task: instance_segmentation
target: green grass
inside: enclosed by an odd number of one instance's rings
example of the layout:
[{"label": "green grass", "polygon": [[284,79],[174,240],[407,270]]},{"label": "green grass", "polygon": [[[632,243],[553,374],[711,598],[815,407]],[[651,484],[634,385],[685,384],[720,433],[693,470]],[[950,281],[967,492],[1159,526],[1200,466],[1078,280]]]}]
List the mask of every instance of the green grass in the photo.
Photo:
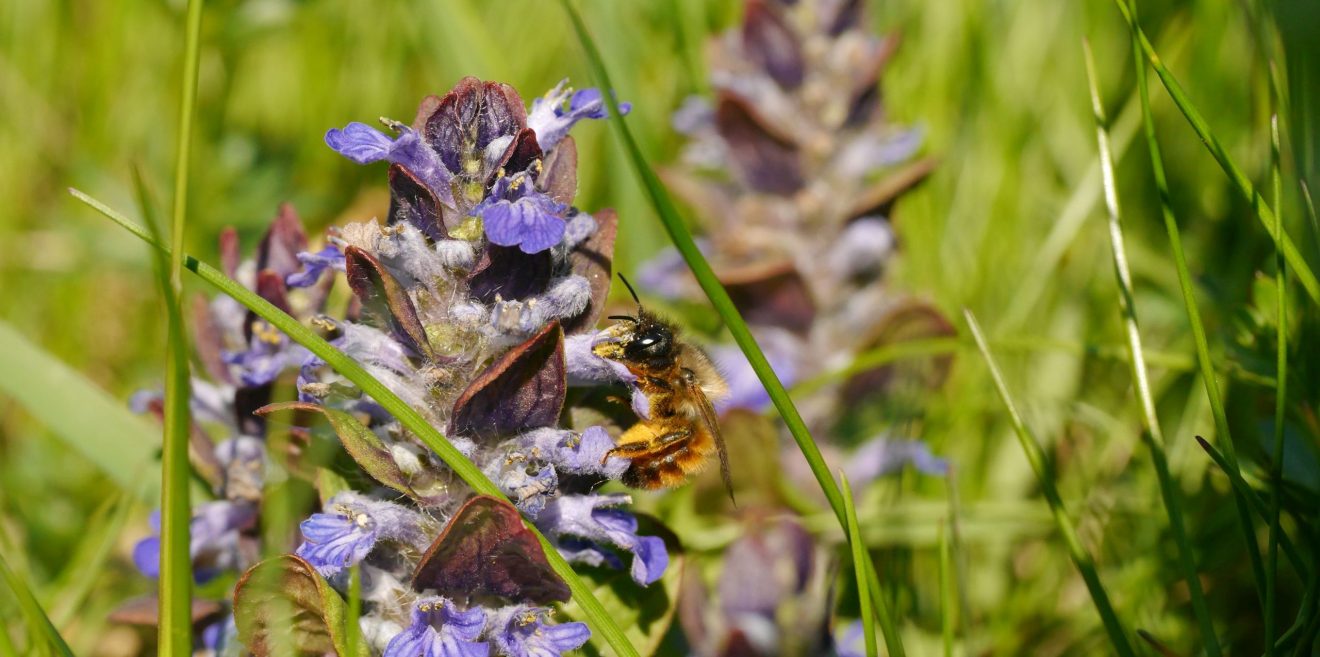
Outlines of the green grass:
[{"label": "green grass", "polygon": [[[1160,477],[1137,440],[1148,405],[1164,428],[1169,480],[1183,503],[1186,538],[1199,566],[1209,615],[1227,654],[1260,653],[1269,640],[1255,582],[1277,542],[1276,629],[1286,655],[1313,629],[1314,544],[1292,496],[1277,496],[1271,461],[1281,327],[1294,355],[1285,389],[1285,482],[1307,501],[1317,433],[1301,410],[1316,407],[1308,344],[1316,344],[1317,309],[1306,274],[1320,263],[1316,224],[1305,189],[1316,189],[1315,98],[1314,11],[1293,0],[1253,17],[1242,2],[1143,0],[1139,25],[1162,66],[1143,100],[1130,27],[1114,3],[868,1],[877,29],[901,31],[903,41],[882,82],[890,117],[925,126],[928,152],[941,160],[934,176],[893,211],[902,255],[889,272],[894,289],[924,298],[953,319],[966,306],[984,321],[1003,377],[1052,470],[1054,485],[1130,639],[1141,629],[1180,656],[1206,652],[1160,495]],[[0,520],[19,548],[6,554],[78,655],[109,645],[131,655],[142,639],[102,620],[116,603],[154,588],[128,565],[130,545],[146,533],[147,503],[135,505],[89,584],[65,576],[69,560],[95,557],[103,543],[83,539],[110,494],[155,498],[160,430],[121,409],[134,390],[162,387],[166,350],[165,307],[153,284],[151,252],[62,193],[73,185],[121,209],[137,206],[131,169],[139,164],[149,189],[171,189],[187,3],[68,4],[14,0],[0,8],[0,144],[0,500]],[[219,228],[234,223],[249,251],[279,202],[291,199],[313,228],[385,214],[383,171],[346,162],[320,142],[325,129],[383,114],[408,121],[418,100],[469,73],[509,81],[530,99],[564,76],[589,84],[589,65],[556,2],[263,2],[207,4],[203,12],[184,251],[213,263]],[[1066,546],[988,372],[966,337],[885,347],[864,363],[839,363],[833,375],[908,358],[951,357],[949,377],[908,431],[955,463],[958,514],[952,517],[946,482],[915,477],[856,492],[858,520],[910,654],[939,654],[948,635],[953,654],[1105,654],[1113,641]],[[669,113],[691,92],[708,88],[704,41],[736,20],[741,3],[730,0],[646,2],[577,1],[622,99],[635,103],[627,124],[645,161],[658,169],[675,161],[683,142],[669,126]],[[627,274],[668,239],[627,152],[608,126],[598,122],[575,130],[582,161],[581,206],[618,208],[622,220],[618,265]],[[1086,36],[1096,52],[1098,87],[1110,125],[1114,185],[1124,204],[1123,234],[1147,372],[1149,405],[1137,398],[1104,216],[1102,177],[1079,40]],[[1281,199],[1272,198],[1269,78],[1262,52],[1279,52]],[[1294,248],[1283,247],[1291,300],[1280,323],[1275,287],[1258,299],[1256,276],[1275,277],[1275,239],[1286,232]],[[846,550],[840,523],[811,490],[801,490],[811,530]],[[731,517],[679,532],[712,555],[741,531]],[[18,606],[0,599],[0,623],[20,655],[28,634]],[[939,523],[948,520],[950,590],[940,583]],[[838,379],[822,378],[789,389],[797,401]],[[1277,500],[1282,515],[1274,540],[1266,532]],[[1218,462],[1195,444],[1196,434],[1211,438]],[[1261,35],[1281,40],[1274,48],[1257,48]],[[189,280],[184,292],[210,292]]]}]

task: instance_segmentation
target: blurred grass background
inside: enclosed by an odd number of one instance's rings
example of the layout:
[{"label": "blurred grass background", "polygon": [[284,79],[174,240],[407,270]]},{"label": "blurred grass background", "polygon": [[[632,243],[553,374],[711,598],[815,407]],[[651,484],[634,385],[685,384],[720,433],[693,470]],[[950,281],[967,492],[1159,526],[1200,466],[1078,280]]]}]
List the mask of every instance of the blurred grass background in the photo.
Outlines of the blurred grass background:
[{"label": "blurred grass background", "polygon": [[[1223,479],[1191,438],[1214,433],[1204,394],[1192,371],[1192,345],[1143,144],[1127,28],[1110,2],[873,0],[867,3],[876,29],[901,34],[902,44],[882,82],[891,119],[923,126],[939,170],[894,211],[903,254],[893,273],[895,286],[935,302],[951,319],[970,306],[995,338],[1020,345],[999,355],[1028,419],[1055,458],[1061,486],[1124,621],[1154,633],[1185,655],[1198,644],[1150,463],[1138,444],[1139,426],[1126,365],[1084,347],[1122,348],[1122,332],[1101,203],[1096,147],[1081,54],[1081,38],[1092,40],[1115,141],[1118,175],[1143,333],[1148,348],[1176,355],[1187,366],[1154,368],[1155,393],[1219,629],[1230,645],[1260,646],[1259,613]],[[0,253],[0,318],[120,399],[162,381],[165,327],[146,248],[66,195],[72,185],[122,209],[134,208],[130,168],[139,164],[162,200],[172,168],[184,2],[9,0],[0,4]],[[252,0],[207,3],[189,221],[191,252],[213,263],[219,229],[234,224],[250,249],[281,201],[292,201],[311,228],[385,213],[384,169],[356,166],[323,146],[325,129],[384,115],[410,122],[418,101],[468,75],[510,82],[530,101],[564,76],[587,85],[586,63],[560,9],[540,0],[395,2]],[[966,562],[967,647],[1002,654],[1087,654],[1105,652],[1097,616],[1049,525],[1033,480],[978,358],[964,350],[946,386],[929,403],[920,436],[955,463],[957,493],[968,523],[958,557]],[[1304,0],[1167,2],[1142,2],[1142,25],[1236,161],[1261,185],[1269,166],[1267,72],[1261,38],[1278,15],[1292,103],[1285,117],[1285,222],[1312,267],[1320,262],[1295,181],[1302,175],[1317,186],[1314,98],[1320,97],[1320,10]],[[80,655],[108,650],[101,619],[116,602],[151,587],[128,566],[127,550],[144,529],[142,508],[124,531],[105,505],[118,486],[66,445],[99,437],[53,435],[22,407],[0,395],[0,525],[9,562],[26,571],[50,609],[87,585],[90,599],[66,614],[64,632]],[[1258,272],[1271,268],[1273,245],[1157,84],[1151,95],[1173,195],[1213,348],[1263,380],[1273,376],[1272,351],[1256,353],[1251,310]],[[739,19],[738,0],[581,1],[580,6],[607,59],[620,96],[635,105],[629,120],[653,164],[670,162],[681,145],[668,118],[684,97],[705,90],[704,42]],[[899,499],[907,512],[860,518],[877,530],[908,633],[936,637],[939,629],[935,542],[931,527],[948,513],[945,483],[907,481]],[[666,239],[605,125],[575,130],[581,154],[579,206],[620,209],[619,269],[630,271]],[[1235,434],[1248,461],[1262,452],[1269,388],[1237,377],[1227,385]],[[105,567],[80,575],[75,557],[104,542],[112,546]],[[1287,578],[1281,610],[1289,623],[1302,586]],[[1298,443],[1311,464],[1316,447],[1313,434]],[[1297,395],[1314,400],[1318,383],[1311,379]],[[0,617],[14,618],[13,605],[0,600]]]}]

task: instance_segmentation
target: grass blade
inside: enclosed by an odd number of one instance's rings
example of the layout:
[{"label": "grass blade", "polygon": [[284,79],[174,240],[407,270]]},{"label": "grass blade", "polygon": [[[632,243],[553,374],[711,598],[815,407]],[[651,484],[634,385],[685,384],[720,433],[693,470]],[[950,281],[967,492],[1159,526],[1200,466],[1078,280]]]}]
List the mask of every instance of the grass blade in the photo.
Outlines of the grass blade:
[{"label": "grass blade", "polygon": [[[190,256],[184,255],[184,267],[223,293],[227,294],[317,356],[373,399],[438,456],[460,478],[476,492],[508,501],[502,491],[415,410],[367,372],[355,361],[324,340],[312,330],[218,270]],[[637,651],[630,645],[622,631],[604,609],[589,585],[576,574],[562,556],[534,525],[527,525],[543,545],[549,564],[567,583],[574,598],[582,608],[591,629],[601,635],[620,657],[639,657]],[[142,227],[109,207],[80,191],[70,189],[73,196],[161,251],[166,248]]]},{"label": "grass blade", "polygon": [[[1160,199],[1162,216],[1168,236],[1186,312],[1193,337],[1200,374],[1210,405],[1217,435],[1228,457],[1226,472],[1237,481],[1242,481],[1235,449],[1217,379],[1214,362],[1210,355],[1207,336],[1201,316],[1176,219],[1173,213],[1169,189],[1150,105],[1146,66],[1135,32],[1133,38],[1134,62],[1147,143],[1152,165],[1153,174]],[[1261,586],[1264,579],[1263,563],[1246,497],[1242,487],[1234,486],[1234,499],[1239,525],[1242,531],[1258,594],[1263,606],[1265,601]],[[1135,0],[1133,0],[1133,13],[1135,17]]]},{"label": "grass blade", "polygon": [[[191,501],[190,496],[191,467],[188,457],[188,443],[191,426],[190,409],[190,367],[180,305],[181,289],[172,282],[171,265],[160,252],[152,249],[159,290],[165,300],[168,328],[167,356],[164,398],[163,446],[161,471],[161,535],[159,593],[160,605],[159,642],[161,654],[170,655],[186,654],[191,648],[191,596],[192,578],[190,544]],[[135,169],[134,180],[143,216],[152,235],[159,241],[154,209],[140,174]]]},{"label": "grass blade", "polygon": [[29,340],[9,323],[0,320],[0,372],[22,372],[23,376],[0,376],[0,392],[14,400],[61,439],[71,449],[98,466],[121,490],[141,495],[144,502],[155,502],[157,487],[141,485],[159,447],[158,431],[151,423],[131,412],[124,402],[115,399],[76,371]]},{"label": "grass blade", "polygon": [[1183,114],[1197,135],[1229,178],[1233,186],[1253,209],[1267,232],[1276,245],[1299,282],[1313,301],[1320,302],[1320,284],[1303,257],[1287,234],[1278,223],[1271,209],[1245,173],[1234,163],[1173,75],[1164,65],[1124,0],[1113,0],[1137,39],[1146,59],[1158,76],[1175,104]]},{"label": "grass blade", "polygon": [[1091,596],[1115,651],[1122,657],[1135,657],[1135,652],[1114,610],[1097,572],[1091,556],[1081,544],[1076,531],[1055,485],[1052,474],[1048,468],[1043,450],[1027,428],[1012,398],[1005,381],[992,355],[979,325],[969,309],[964,312],[971,332],[986,363],[998,392],[1009,414],[1011,422],[1028,461],[1035,474],[1071,557]]},{"label": "grass blade", "polygon": [[[1283,467],[1284,427],[1287,392],[1287,293],[1286,263],[1281,250],[1276,249],[1277,331],[1277,385],[1275,399],[1274,436],[1271,469],[1271,480],[1274,490],[1271,503],[1268,539],[1268,553],[1266,566],[1265,621],[1266,655],[1276,655],[1274,639],[1276,627],[1277,581],[1281,504],[1283,489]],[[1283,218],[1282,180],[1280,170],[1280,142],[1278,108],[1279,103],[1278,90],[1274,86],[1274,76],[1270,75],[1272,98],[1275,110],[1271,117],[1271,147],[1273,199],[1275,211],[1276,231],[1281,231]]]},{"label": "grass blade", "polygon": [[893,616],[890,614],[888,604],[884,598],[882,589],[874,563],[869,557],[869,553],[864,553],[863,565],[868,582],[868,587],[871,600],[871,605],[880,624],[882,634],[885,640],[888,657],[905,657],[905,650]]},{"label": "grass blade", "polygon": [[1128,264],[1121,223],[1121,215],[1113,170],[1106,120],[1096,81],[1095,67],[1089,43],[1082,41],[1101,160],[1114,267],[1120,290],[1120,303],[1131,360],[1132,374],[1141,409],[1144,437],[1152,457],[1163,501],[1178,550],[1179,558],[1188,587],[1194,614],[1198,622],[1208,654],[1212,657],[1219,657],[1222,653],[1199,578],[1198,570],[1182,516],[1182,504],[1177,487],[1169,471],[1164,439],[1151,392],[1136,312],[1132,279]]},{"label": "grass blade", "polygon": [[601,93],[609,108],[609,119],[668,234],[737,344],[741,348],[805,458],[842,527],[847,525],[842,495],[797,409],[724,288],[696,244],[666,189],[647,163],[620,112],[617,101],[609,91],[613,88],[601,56],[582,19],[569,0],[560,0],[586,53],[595,80],[605,93]]},{"label": "grass blade", "polygon": [[943,653],[944,657],[952,657],[953,651],[953,615],[952,599],[954,594],[951,553],[947,528],[942,524],[939,530],[939,572],[941,633]]},{"label": "grass blade", "polygon": [[[13,594],[28,622],[29,627],[34,628],[56,654],[66,657],[73,657],[74,654],[52,623],[27,585],[20,576],[11,570],[3,555],[0,555],[0,576]],[[38,636],[29,637],[30,644],[38,640]],[[0,632],[4,631],[4,627],[0,627]],[[29,645],[29,650],[34,646]]]},{"label": "grass blade", "polygon": [[839,474],[841,488],[843,492],[847,527],[847,537],[851,553],[858,592],[861,620],[863,628],[864,646],[866,657],[877,657],[878,647],[876,642],[875,615],[872,606],[872,601],[866,565],[869,561],[866,548],[861,537],[853,496],[845,473],[841,470]]},{"label": "grass blade", "polygon": [[[1227,457],[1201,436],[1196,436],[1196,440],[1216,464],[1229,478],[1235,492],[1246,501],[1250,509],[1265,522],[1269,521],[1270,513],[1268,505],[1255,490],[1251,489],[1239,471],[1230,467]],[[1286,532],[1280,532],[1278,539],[1285,555],[1296,570],[1305,577],[1312,571]]]},{"label": "grass blade", "polygon": [[[168,316],[168,349],[164,399],[164,431],[162,460],[161,533],[158,644],[160,654],[187,655],[192,651],[191,607],[192,577],[190,549],[190,528],[191,512],[189,483],[191,470],[188,451],[190,427],[190,363],[181,307],[183,261],[192,128],[196,102],[203,0],[189,0],[186,19],[185,43],[178,127],[176,134],[176,155],[171,236],[172,245],[167,276],[162,255],[157,254],[157,261]],[[140,175],[134,175],[140,203],[149,227],[157,225],[151,218],[152,208]]]}]

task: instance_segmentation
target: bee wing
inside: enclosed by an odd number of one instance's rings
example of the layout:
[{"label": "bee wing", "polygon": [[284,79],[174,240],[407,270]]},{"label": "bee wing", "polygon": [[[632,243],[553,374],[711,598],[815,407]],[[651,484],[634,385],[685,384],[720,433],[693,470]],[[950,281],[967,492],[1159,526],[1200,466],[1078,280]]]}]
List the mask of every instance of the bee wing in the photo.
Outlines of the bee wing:
[{"label": "bee wing", "polygon": [[727,449],[719,427],[717,414],[710,400],[699,385],[693,383],[687,385],[689,394],[697,400],[701,415],[701,420],[713,437],[717,450],[720,463],[721,476],[731,500],[736,508],[736,502],[732,480]]}]

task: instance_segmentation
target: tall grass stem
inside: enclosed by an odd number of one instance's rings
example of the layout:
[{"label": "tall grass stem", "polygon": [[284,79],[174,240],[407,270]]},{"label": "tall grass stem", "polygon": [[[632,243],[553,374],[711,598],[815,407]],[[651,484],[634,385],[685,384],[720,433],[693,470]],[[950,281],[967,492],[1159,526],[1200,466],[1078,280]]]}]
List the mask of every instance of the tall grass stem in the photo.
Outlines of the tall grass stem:
[{"label": "tall grass stem", "polygon": [[978,323],[970,310],[963,311],[972,335],[989,370],[997,391],[1008,412],[1013,428],[1028,461],[1035,474],[1073,562],[1082,577],[1116,653],[1123,657],[1135,657],[1136,653],[1116,614],[1097,572],[1093,559],[1081,543],[1076,530],[1058,491],[1042,448],[1026,426],[1020,414]]},{"label": "tall grass stem", "polygon": [[1098,88],[1093,56],[1088,42],[1083,40],[1083,49],[1101,162],[1114,269],[1119,287],[1120,307],[1129,349],[1131,370],[1141,412],[1143,435],[1150,451],[1170,526],[1178,551],[1179,560],[1189,591],[1193,612],[1199,625],[1208,654],[1212,657],[1220,657],[1222,652],[1200,581],[1194,553],[1188,538],[1183,517],[1181,496],[1169,470],[1164,438],[1155,407],[1146,366],[1136,309],[1133,281],[1128,263],[1121,220],[1121,214],[1110,149],[1107,121]]}]

